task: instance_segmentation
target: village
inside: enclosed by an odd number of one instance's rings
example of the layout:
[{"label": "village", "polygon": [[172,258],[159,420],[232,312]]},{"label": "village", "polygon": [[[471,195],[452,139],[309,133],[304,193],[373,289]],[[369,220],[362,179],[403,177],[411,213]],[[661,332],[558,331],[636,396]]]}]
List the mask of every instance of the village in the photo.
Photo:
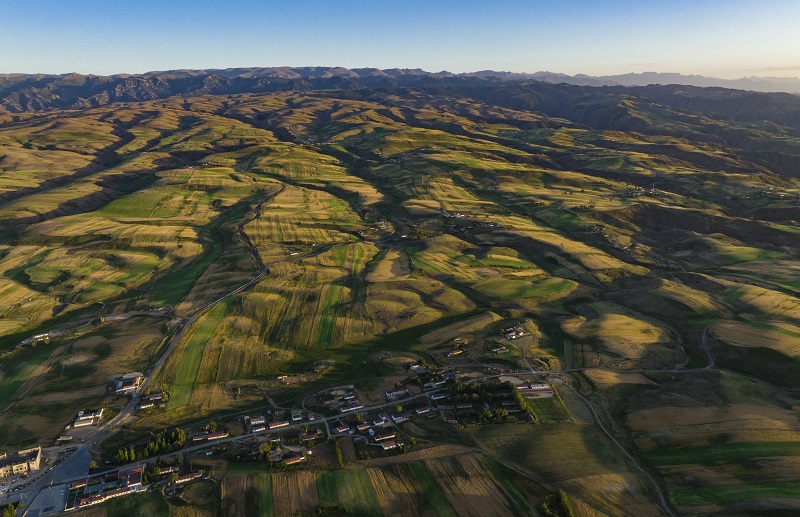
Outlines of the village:
[{"label": "village", "polygon": [[[409,360],[404,367],[405,375],[376,399],[376,394],[363,392],[355,385],[335,386],[307,396],[301,408],[266,407],[260,412],[248,412],[237,417],[158,433],[146,443],[134,443],[99,461],[104,466],[93,466],[87,475],[64,486],[56,493],[53,488],[41,491],[63,511],[77,510],[100,504],[114,498],[156,489],[176,491],[196,480],[207,478],[209,474],[202,462],[209,459],[239,462],[262,462],[274,469],[319,468],[315,450],[324,455],[332,443],[356,457],[369,458],[406,453],[419,446],[414,437],[404,431],[404,424],[417,419],[441,419],[449,424],[474,425],[537,421],[525,399],[551,397],[555,394],[549,383],[526,381],[509,369],[459,362],[467,354],[472,355],[470,338],[456,337],[441,351],[445,366],[433,366],[422,360]],[[81,409],[56,440],[56,446],[45,449],[39,446],[0,456],[0,495],[12,493],[34,482],[38,476],[53,469],[110,420],[106,407]],[[118,376],[108,388],[108,394],[128,399],[135,413],[158,411],[165,407],[170,395],[158,389],[149,390],[143,372],[127,372]],[[530,334],[523,323],[501,327],[498,335],[483,346],[483,353],[489,356],[507,354],[511,343]],[[288,375],[278,375],[277,381],[289,382]],[[330,366],[326,363],[314,366],[321,371]]]}]

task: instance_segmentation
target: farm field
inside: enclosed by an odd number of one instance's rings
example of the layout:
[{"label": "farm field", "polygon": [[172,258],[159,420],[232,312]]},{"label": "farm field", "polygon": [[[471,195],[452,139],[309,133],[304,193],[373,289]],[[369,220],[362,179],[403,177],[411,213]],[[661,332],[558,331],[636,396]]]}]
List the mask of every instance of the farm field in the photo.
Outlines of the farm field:
[{"label": "farm field", "polygon": [[[684,382],[683,389],[694,396],[671,397],[674,387],[661,385],[647,395],[651,408],[629,412],[626,422],[634,442],[646,463],[658,470],[676,505],[683,514],[700,514],[722,512],[753,512],[768,500],[789,499],[797,496],[787,488],[798,477],[792,465],[798,464],[800,430],[794,410],[781,405],[771,394],[769,384],[731,373],[710,373]],[[702,390],[711,390],[724,396],[727,402],[711,405],[703,401]],[[636,406],[641,399],[639,394],[630,401]],[[677,405],[668,405],[663,402],[671,398]]]},{"label": "farm field", "polygon": [[[318,80],[264,82],[264,90],[89,103],[83,108],[0,112],[0,453],[38,444],[50,447],[77,412],[94,407],[122,411],[130,399],[108,395],[112,381],[128,371],[148,372],[149,391],[164,390],[170,399],[161,407],[129,415],[91,447],[98,462],[105,447],[144,441],[154,432],[179,427],[194,432],[212,420],[239,431],[242,415],[314,404],[316,393],[351,383],[364,404],[384,403],[384,391],[408,385],[423,404],[423,385],[451,373],[462,382],[513,374],[555,386],[557,397],[529,401],[539,423],[453,426],[437,411],[436,420],[406,424],[422,440],[438,440],[487,452],[335,471],[300,470],[231,474],[222,481],[221,507],[230,513],[261,515],[332,513],[387,515],[402,507],[406,515],[535,514],[543,497],[527,494],[524,483],[538,478],[576,498],[587,514],[663,514],[658,492],[681,513],[732,513],[800,504],[790,484],[797,481],[800,336],[798,178],[792,164],[800,154],[796,123],[773,112],[745,121],[739,111],[721,115],[708,97],[691,97],[708,110],[674,106],[648,88],[625,91],[522,82],[514,87],[453,76],[433,85],[371,89],[363,76],[361,86],[311,88]],[[701,90],[715,99],[737,104],[730,92]],[[107,511],[133,512],[125,498]],[[161,501],[149,495],[144,504],[161,512]],[[632,463],[642,464],[656,481],[647,480]],[[519,482],[508,466],[531,477]],[[608,433],[631,455],[620,453]],[[418,367],[429,377],[409,375]]]},{"label": "farm field", "polygon": [[338,509],[354,515],[486,515],[486,511],[494,515],[538,515],[535,506],[539,496],[527,493],[522,485],[518,486],[504,468],[485,457],[477,454],[463,455],[377,467],[317,472],[296,472],[253,474],[228,474],[222,482],[223,506],[228,514],[245,512],[249,515],[295,515],[299,513]]}]

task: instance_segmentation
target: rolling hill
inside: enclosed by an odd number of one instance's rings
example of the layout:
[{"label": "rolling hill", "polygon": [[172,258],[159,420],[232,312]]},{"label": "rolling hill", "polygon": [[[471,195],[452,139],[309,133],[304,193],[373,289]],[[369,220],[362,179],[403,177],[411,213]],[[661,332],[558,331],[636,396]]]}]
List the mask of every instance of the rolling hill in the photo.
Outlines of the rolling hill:
[{"label": "rolling hill", "polygon": [[[659,514],[657,492],[629,458],[639,460],[681,514],[742,513],[798,507],[799,396],[795,388],[800,317],[800,97],[687,86],[598,87],[396,70],[321,68],[158,72],[134,76],[2,76],[0,84],[0,275],[0,444],[8,448],[54,440],[74,413],[88,406],[119,405],[105,390],[113,376],[157,366],[154,383],[172,394],[166,409],[139,418],[110,440],[136,439],[158,429],[238,413],[263,403],[265,393],[287,407],[316,389],[349,382],[368,392],[394,382],[386,357],[408,357],[460,368],[536,369],[553,379],[564,405],[542,407],[540,428],[467,429],[460,438],[562,488],[600,512]],[[524,321],[533,337],[496,356],[483,350],[508,322]],[[447,360],[447,342],[459,334],[469,335],[471,363]],[[53,331],[53,339],[31,347],[25,338]],[[285,374],[304,376],[302,385],[288,385],[275,379]],[[607,428],[630,456],[617,451],[602,430]],[[512,510],[525,505],[503,495]],[[707,365],[705,344],[717,361]]]}]

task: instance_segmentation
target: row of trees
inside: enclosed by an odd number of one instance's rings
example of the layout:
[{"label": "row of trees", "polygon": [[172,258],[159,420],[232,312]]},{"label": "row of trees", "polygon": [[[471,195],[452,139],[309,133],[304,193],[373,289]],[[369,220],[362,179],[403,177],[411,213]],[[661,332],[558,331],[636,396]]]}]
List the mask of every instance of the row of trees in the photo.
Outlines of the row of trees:
[{"label": "row of trees", "polygon": [[186,441],[186,434],[182,429],[177,428],[170,431],[165,430],[158,433],[151,433],[149,441],[143,446],[132,446],[128,448],[119,449],[115,459],[116,463],[121,464],[144,459],[160,455],[179,450],[183,447]]}]

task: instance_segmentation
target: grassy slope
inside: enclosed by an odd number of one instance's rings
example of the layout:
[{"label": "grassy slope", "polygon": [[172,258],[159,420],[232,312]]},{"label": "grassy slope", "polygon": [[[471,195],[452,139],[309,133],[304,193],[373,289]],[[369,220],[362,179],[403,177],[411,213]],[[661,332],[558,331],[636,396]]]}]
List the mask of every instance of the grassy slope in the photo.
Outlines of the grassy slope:
[{"label": "grassy slope", "polygon": [[[102,301],[108,314],[168,305],[184,316],[252,277],[252,263],[236,234],[239,223],[271,271],[258,285],[207,313],[168,366],[172,395],[168,411],[152,425],[179,424],[195,395],[211,413],[261,399],[234,400],[220,385],[249,387],[260,395],[265,378],[280,372],[302,372],[314,361],[331,359],[334,365],[305,388],[349,381],[372,387],[383,381],[366,359],[375,351],[412,352],[439,363],[442,350],[420,344],[422,335],[488,310],[542,322],[542,346],[559,355],[563,341],[582,362],[663,368],[689,363],[699,328],[719,320],[737,319],[797,322],[797,232],[789,216],[775,224],[758,218],[763,208],[791,215],[799,182],[748,160],[747,138],[724,140],[732,131],[763,144],[793,140],[778,131],[748,128],[626,99],[583,105],[636,123],[641,132],[605,131],[474,101],[408,98],[348,100],[320,92],[237,96],[233,102],[213,96],[91,109],[62,115],[47,114],[0,126],[0,192],[19,192],[18,199],[0,201],[0,324],[8,346],[35,331],[70,323],[69,311],[95,312]],[[525,461],[558,480],[582,474],[569,458],[589,445],[605,448],[595,428],[567,423],[562,405],[540,400],[538,410],[551,421],[534,440],[517,429],[496,438],[486,429],[476,432],[510,457],[512,442],[526,445]],[[669,343],[628,356],[602,335],[603,313],[621,305],[627,328],[662,327]],[[50,350],[43,348],[1,359],[0,398],[9,399]],[[736,443],[642,454],[655,465],[737,456]],[[597,474],[624,471],[618,459],[604,449],[590,456],[585,471]],[[411,263],[388,265],[368,281],[372,260],[388,242]],[[593,335],[566,336],[559,324],[579,316]],[[711,401],[650,399],[647,404],[724,404],[727,400],[715,386],[708,391],[721,397]],[[786,189],[786,200],[749,195],[766,185]],[[789,407],[799,405],[794,394],[770,388],[764,398],[776,397]],[[114,120],[131,121],[130,141],[122,146]],[[659,193],[625,190],[655,184]],[[286,389],[276,396],[292,401],[299,393]],[[751,374],[769,378],[770,362]],[[102,150],[118,152],[119,161],[107,161]],[[709,144],[702,135],[710,131],[721,140]],[[393,230],[408,237],[383,241]],[[255,121],[253,112],[275,115]],[[251,210],[263,200],[259,217]]]}]

